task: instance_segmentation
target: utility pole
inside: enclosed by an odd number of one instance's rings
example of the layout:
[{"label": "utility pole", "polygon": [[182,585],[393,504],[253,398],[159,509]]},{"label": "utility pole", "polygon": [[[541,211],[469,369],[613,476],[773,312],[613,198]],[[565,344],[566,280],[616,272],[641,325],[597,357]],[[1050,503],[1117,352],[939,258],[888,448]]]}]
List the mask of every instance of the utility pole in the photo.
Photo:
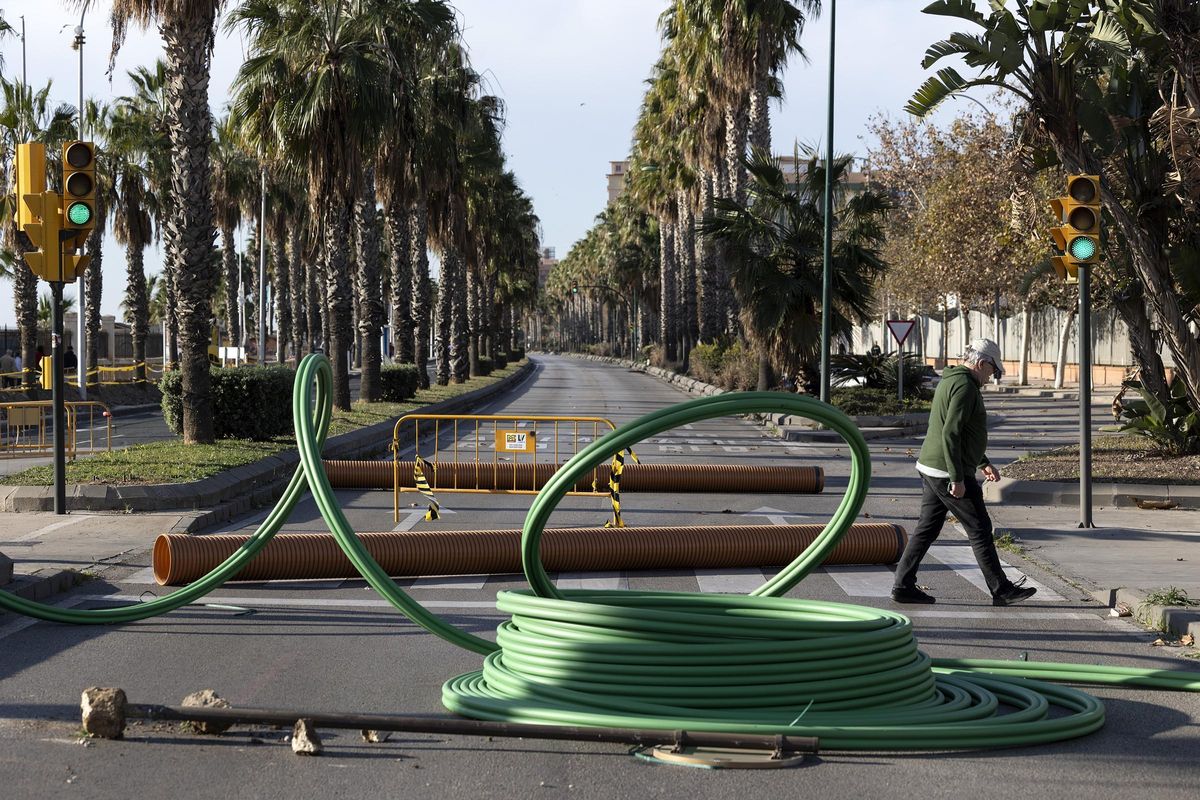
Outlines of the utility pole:
[{"label": "utility pole", "polygon": [[820,401],[829,402],[830,380],[831,319],[832,293],[832,224],[833,220],[832,197],[832,168],[834,155],[835,35],[836,0],[830,0],[830,44],[827,124],[827,154],[825,166],[823,274],[821,317],[821,374]]},{"label": "utility pole", "polygon": [[[77,297],[76,350],[77,364],[76,368],[78,391],[81,400],[87,400],[87,359],[85,321],[87,302],[85,287],[85,276],[82,271],[78,277]],[[81,11],[80,24],[75,30],[74,49],[78,50],[79,77],[78,94],[79,98],[78,113],[77,139],[84,140],[84,71],[83,48],[85,41],[83,23],[90,2],[85,2]],[[80,250],[83,250],[84,242],[79,242]]]}]

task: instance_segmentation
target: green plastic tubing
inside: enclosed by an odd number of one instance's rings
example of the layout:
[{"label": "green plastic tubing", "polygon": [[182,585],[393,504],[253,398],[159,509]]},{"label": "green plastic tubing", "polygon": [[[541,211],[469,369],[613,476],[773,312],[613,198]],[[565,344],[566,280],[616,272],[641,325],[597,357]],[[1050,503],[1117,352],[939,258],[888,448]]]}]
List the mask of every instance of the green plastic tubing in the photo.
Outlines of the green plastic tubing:
[{"label": "green plastic tubing", "polygon": [[[856,518],[870,484],[870,455],[861,434],[843,414],[816,400],[779,393],[730,394],[676,405],[626,425],[590,445],[565,465],[535,499],[523,527],[522,558],[531,589],[498,593],[498,608],[510,614],[492,642],[464,632],[427,611],[398,587],[362,546],[337,503],[320,461],[331,414],[331,368],[324,356],[308,356],[299,365],[293,405],[301,463],[279,503],[247,543],[214,570],[186,588],[150,602],[95,610],[62,609],[0,593],[0,608],[46,620],[82,624],[129,622],[172,611],[210,592],[237,573],[282,526],[307,486],[340,546],[371,586],[413,621],[454,644],[485,656],[483,669],[451,679],[443,686],[443,702],[449,710],[478,718],[549,724],[582,724],[818,736],[829,749],[963,749],[1035,744],[1085,735],[1104,724],[1104,708],[1096,697],[1049,681],[1200,691],[1200,673],[997,660],[933,660],[918,649],[910,621],[901,614],[863,606],[783,597],[819,565]],[[688,423],[735,414],[782,411],[812,419],[839,433],[852,451],[848,491],[818,539],[775,577],[747,596],[654,592],[558,591],[538,559],[540,535],[553,509],[581,474],[642,439]]]}]

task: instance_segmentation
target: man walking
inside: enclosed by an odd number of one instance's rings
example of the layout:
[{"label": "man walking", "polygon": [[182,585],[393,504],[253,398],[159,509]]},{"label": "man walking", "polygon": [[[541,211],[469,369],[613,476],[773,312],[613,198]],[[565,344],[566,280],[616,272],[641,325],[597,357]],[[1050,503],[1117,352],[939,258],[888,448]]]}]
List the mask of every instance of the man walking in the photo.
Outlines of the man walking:
[{"label": "man walking", "polygon": [[999,481],[999,472],[986,458],[987,434],[986,413],[980,388],[989,377],[999,379],[1004,373],[998,344],[988,339],[975,339],[967,349],[964,365],[947,368],[935,392],[930,415],[928,431],[916,464],[923,483],[920,518],[896,569],[892,600],[901,603],[934,603],[936,599],[916,586],[916,574],[923,558],[940,533],[948,512],[953,513],[967,532],[975,557],[991,593],[993,605],[1004,606],[1022,601],[1034,595],[1037,589],[1014,584],[1005,576],[994,544],[992,524],[983,500],[982,488],[974,474],[981,469],[987,481]]}]

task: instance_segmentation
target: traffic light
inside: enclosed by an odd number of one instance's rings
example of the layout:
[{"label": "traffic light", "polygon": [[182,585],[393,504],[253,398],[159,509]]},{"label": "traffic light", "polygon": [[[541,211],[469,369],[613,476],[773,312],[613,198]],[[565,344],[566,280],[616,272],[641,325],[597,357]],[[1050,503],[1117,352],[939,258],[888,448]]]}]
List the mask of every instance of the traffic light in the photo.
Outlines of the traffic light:
[{"label": "traffic light", "polygon": [[64,279],[59,275],[59,232],[61,228],[61,214],[59,197],[55,192],[22,194],[22,208],[28,215],[28,220],[21,226],[38,250],[24,253],[24,258],[32,272],[47,281],[60,281]]},{"label": "traffic light", "polygon": [[74,247],[82,247],[91,230],[95,227],[96,203],[95,149],[93,142],[73,141],[64,144],[62,161],[63,171],[63,230],[76,232]]},{"label": "traffic light", "polygon": [[[37,143],[22,143],[17,145],[16,161],[17,179],[16,199],[18,227],[25,231],[27,225],[41,221],[39,216],[35,218],[32,210],[23,199],[28,195],[35,195],[40,197],[45,190],[46,178],[44,145]],[[41,246],[42,241],[34,241],[35,246]]]},{"label": "traffic light", "polygon": [[578,285],[573,285],[572,288],[572,294],[576,295],[579,293],[579,289]]},{"label": "traffic light", "polygon": [[1051,200],[1050,204],[1062,225],[1050,229],[1056,246],[1063,254],[1052,257],[1052,263],[1058,275],[1068,283],[1077,283],[1079,266],[1087,267],[1098,262],[1100,249],[1101,204],[1099,175],[1070,175],[1067,181],[1067,195]]}]

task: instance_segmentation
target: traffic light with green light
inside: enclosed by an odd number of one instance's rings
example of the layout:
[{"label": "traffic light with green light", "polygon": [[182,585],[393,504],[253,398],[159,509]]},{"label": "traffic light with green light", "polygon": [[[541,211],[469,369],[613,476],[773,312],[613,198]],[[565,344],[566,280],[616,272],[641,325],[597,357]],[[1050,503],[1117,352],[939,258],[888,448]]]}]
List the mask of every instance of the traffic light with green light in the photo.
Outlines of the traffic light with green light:
[{"label": "traffic light with green light", "polygon": [[1057,274],[1068,283],[1077,283],[1079,267],[1085,268],[1098,262],[1100,251],[1101,201],[1099,175],[1069,175],[1067,181],[1067,192],[1065,196],[1050,201],[1051,206],[1062,225],[1051,229],[1056,246],[1063,253],[1051,259]]},{"label": "traffic light with green light", "polygon": [[96,223],[96,199],[95,148],[93,142],[71,141],[64,144],[62,161],[63,169],[63,230],[75,232],[74,246],[81,248]]}]

